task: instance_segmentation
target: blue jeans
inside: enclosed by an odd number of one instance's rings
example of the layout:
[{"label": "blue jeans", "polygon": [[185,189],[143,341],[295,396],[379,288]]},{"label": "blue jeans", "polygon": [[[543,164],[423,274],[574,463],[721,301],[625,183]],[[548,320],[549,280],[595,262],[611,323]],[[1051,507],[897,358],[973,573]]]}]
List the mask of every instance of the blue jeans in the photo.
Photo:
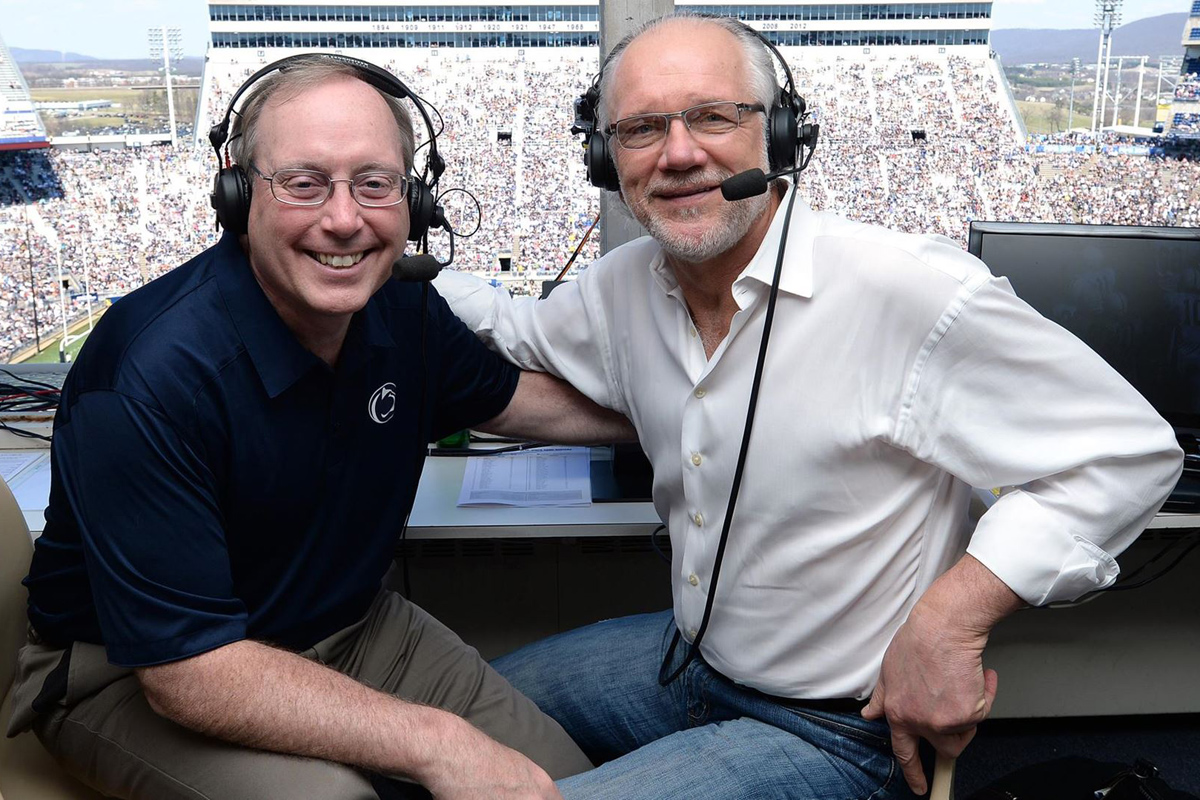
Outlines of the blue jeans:
[{"label": "blue jeans", "polygon": [[[659,666],[676,628],[670,611],[609,620],[545,639],[492,662],[496,670],[563,726],[589,757],[601,767],[557,782],[566,800],[637,800],[641,798],[705,798],[734,800],[798,798],[804,800],[907,800],[913,797],[891,753],[889,730],[884,722],[867,722],[856,714],[814,710],[782,704],[732,683],[697,658],[671,686],[661,688],[657,679]],[[674,658],[678,665],[688,649],[682,641]]]}]

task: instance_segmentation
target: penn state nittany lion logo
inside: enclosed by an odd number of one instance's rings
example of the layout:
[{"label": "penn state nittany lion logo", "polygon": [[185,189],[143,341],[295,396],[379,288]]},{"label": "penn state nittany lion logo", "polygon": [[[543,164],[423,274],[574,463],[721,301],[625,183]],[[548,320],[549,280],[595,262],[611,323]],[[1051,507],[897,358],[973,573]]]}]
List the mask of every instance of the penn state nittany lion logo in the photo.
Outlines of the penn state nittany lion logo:
[{"label": "penn state nittany lion logo", "polygon": [[394,383],[389,382],[378,388],[372,395],[368,403],[368,413],[373,422],[382,424],[388,422],[395,413],[397,401],[396,394],[396,387]]}]

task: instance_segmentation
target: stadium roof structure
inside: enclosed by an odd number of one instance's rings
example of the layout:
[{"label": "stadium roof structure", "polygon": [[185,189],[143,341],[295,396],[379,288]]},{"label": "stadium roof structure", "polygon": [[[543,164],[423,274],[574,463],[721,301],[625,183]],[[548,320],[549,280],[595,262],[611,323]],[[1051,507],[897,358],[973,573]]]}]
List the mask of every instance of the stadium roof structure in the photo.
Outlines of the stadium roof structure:
[{"label": "stadium roof structure", "polygon": [[24,79],[4,41],[0,37],[0,150],[24,150],[50,147],[50,143],[44,126],[37,112]]}]

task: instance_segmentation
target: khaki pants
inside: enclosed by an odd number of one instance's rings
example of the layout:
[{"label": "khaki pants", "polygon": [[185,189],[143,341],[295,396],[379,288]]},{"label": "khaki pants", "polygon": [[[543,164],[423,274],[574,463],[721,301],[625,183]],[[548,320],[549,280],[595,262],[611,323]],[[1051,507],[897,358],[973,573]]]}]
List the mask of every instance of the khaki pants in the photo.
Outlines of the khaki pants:
[{"label": "khaki pants", "polygon": [[[359,770],[336,763],[245,748],[195,733],[156,714],[148,705],[133,670],[109,665],[101,645],[72,644],[66,675],[66,696],[36,714],[31,705],[49,684],[62,684],[64,651],[32,642],[20,651],[12,729],[32,728],[45,746],[68,771],[105,795],[133,800],[306,798],[312,800],[358,800],[378,797],[370,777]],[[365,618],[301,654],[386,693],[456,713],[498,741],[525,754],[556,779],[591,769],[591,764],[562,728],[513,688],[450,630],[393,591],[382,591]]]}]

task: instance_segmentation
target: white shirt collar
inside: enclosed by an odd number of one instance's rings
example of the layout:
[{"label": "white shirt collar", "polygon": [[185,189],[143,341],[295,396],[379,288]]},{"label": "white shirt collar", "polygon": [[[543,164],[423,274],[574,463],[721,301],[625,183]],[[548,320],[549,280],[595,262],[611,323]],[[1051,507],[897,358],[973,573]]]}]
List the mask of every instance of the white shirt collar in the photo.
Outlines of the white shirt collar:
[{"label": "white shirt collar", "polygon": [[[803,200],[797,197],[788,233],[787,258],[781,277],[780,290],[804,298],[811,298],[813,293],[812,243],[817,225],[816,216]],[[735,281],[735,286],[745,280],[754,280],[769,287],[773,280],[779,245],[791,196],[796,187],[788,181],[787,186],[765,237],[754,257]]]}]

